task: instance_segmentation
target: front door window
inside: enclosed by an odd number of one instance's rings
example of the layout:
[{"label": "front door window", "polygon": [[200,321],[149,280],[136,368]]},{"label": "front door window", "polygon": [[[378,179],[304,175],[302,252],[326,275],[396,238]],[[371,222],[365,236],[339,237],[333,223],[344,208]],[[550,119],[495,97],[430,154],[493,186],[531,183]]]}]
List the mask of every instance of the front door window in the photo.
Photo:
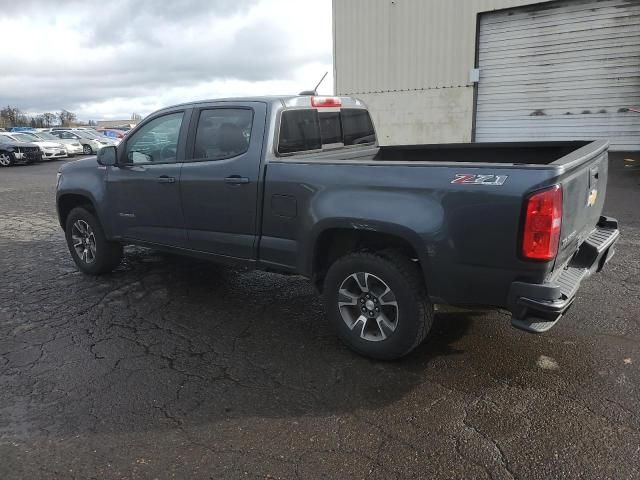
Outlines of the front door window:
[{"label": "front door window", "polygon": [[156,118],[143,126],[128,139],[126,147],[126,162],[132,164],[167,163],[173,163],[177,161],[177,150],[178,140],[183,119],[183,112],[178,112]]}]

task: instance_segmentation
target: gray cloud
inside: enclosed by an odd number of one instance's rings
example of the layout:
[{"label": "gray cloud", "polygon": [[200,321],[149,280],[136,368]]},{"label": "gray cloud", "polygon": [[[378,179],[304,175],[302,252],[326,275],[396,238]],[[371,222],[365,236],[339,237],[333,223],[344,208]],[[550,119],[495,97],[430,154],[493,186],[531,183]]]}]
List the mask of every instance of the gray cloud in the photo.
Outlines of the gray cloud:
[{"label": "gray cloud", "polygon": [[116,98],[139,98],[152,96],[155,92],[222,80],[233,80],[249,82],[287,80],[293,77],[295,70],[311,62],[331,63],[330,44],[310,54],[291,47],[301,39],[291,37],[277,17],[248,17],[247,12],[258,4],[260,0],[118,0],[106,2],[69,0],[64,2],[29,0],[14,1],[0,0],[0,22],[26,22],[35,32],[44,28],[55,36],[57,28],[61,37],[77,39],[72,45],[66,40],[48,45],[26,46],[18,53],[0,55],[0,104],[16,105],[24,110],[39,112],[65,108],[73,110],[83,105],[107,101]]}]

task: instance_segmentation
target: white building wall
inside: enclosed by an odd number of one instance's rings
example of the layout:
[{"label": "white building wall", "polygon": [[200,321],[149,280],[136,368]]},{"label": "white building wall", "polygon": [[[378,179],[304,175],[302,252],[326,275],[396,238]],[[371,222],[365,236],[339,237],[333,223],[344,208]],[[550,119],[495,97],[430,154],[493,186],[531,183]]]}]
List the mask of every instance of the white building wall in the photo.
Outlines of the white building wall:
[{"label": "white building wall", "polygon": [[357,96],[367,103],[373,114],[381,144],[470,142],[472,135],[473,111],[473,84],[468,77],[475,64],[477,15],[482,12],[543,2],[534,0],[333,0],[334,58],[335,89],[337,94]]}]

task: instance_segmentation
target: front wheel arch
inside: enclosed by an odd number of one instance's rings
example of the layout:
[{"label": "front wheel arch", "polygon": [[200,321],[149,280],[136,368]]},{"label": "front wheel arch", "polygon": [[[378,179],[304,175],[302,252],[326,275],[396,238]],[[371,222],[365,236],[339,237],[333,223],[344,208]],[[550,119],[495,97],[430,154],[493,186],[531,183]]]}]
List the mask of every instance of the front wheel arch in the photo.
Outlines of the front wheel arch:
[{"label": "front wheel arch", "polygon": [[66,221],[69,214],[74,208],[79,207],[84,208],[93,214],[97,216],[97,211],[93,202],[88,196],[80,194],[69,193],[60,196],[57,201],[57,206],[60,224],[63,230],[66,231]]}]

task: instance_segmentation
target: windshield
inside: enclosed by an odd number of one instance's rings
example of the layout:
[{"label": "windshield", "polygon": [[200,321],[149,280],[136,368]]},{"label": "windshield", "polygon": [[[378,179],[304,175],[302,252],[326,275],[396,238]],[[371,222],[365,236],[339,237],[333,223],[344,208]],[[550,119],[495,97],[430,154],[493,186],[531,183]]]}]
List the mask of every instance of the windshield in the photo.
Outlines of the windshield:
[{"label": "windshield", "polygon": [[40,138],[44,140],[56,141],[60,140],[59,137],[56,136],[46,132],[38,132],[37,134],[33,134]]},{"label": "windshield", "polygon": [[16,133],[12,135],[19,141],[24,142],[30,142],[37,141],[39,140],[35,137],[29,134],[21,133]]},{"label": "windshield", "polygon": [[83,138],[90,139],[101,139],[104,137],[89,131],[80,130],[73,133],[76,133]]},{"label": "windshield", "polygon": [[0,134],[0,141],[16,141],[18,140],[11,135],[2,134],[1,136]]}]

